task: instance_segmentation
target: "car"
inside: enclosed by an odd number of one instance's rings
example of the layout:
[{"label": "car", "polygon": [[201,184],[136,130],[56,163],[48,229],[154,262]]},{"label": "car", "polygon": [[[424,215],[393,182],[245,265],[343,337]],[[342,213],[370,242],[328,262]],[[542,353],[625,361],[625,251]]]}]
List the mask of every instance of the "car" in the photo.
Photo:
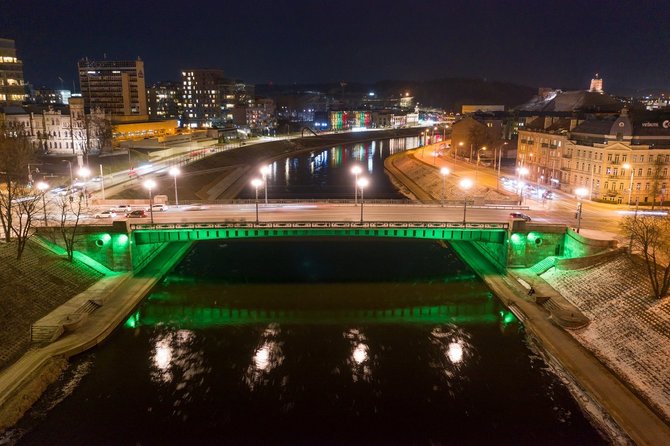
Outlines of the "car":
[{"label": "car", "polygon": [[210,208],[206,205],[196,204],[192,205],[191,205],[184,208],[184,210],[189,211],[197,211],[206,210]]},{"label": "car", "polygon": [[555,193],[550,191],[546,191],[542,196],[542,198],[547,199],[554,199],[555,197]]},{"label": "car", "polygon": [[524,221],[529,222],[531,221],[531,217],[523,213],[519,212],[513,212],[511,213],[510,214],[510,218],[515,219],[523,219]]},{"label": "car", "polygon": [[133,210],[132,209],[130,205],[115,205],[117,206],[113,206],[110,210],[121,213],[129,213]]},{"label": "car", "polygon": [[106,210],[95,214],[94,216],[96,219],[105,218],[113,218],[117,217],[117,213],[112,210]]},{"label": "car", "polygon": [[[167,211],[168,207],[167,205],[163,204],[154,204],[151,206],[151,210],[155,211],[153,212],[158,212]],[[150,208],[148,207],[144,210],[149,210]]]},{"label": "car", "polygon": [[142,210],[136,210],[129,213],[127,215],[128,218],[146,218],[147,216],[147,214],[145,210],[141,209]]}]

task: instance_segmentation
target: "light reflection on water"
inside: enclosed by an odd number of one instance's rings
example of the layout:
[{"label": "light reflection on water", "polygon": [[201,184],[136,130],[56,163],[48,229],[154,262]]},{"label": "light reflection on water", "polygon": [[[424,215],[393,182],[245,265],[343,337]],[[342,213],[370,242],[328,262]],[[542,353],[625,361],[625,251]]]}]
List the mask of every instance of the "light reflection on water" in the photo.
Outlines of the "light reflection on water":
[{"label": "light reflection on water", "polygon": [[[389,180],[384,171],[384,158],[394,153],[417,147],[420,139],[409,137],[341,145],[318,149],[274,161],[270,166],[270,171],[267,177],[268,199],[313,198],[351,198],[353,191],[350,170],[353,165],[360,165],[363,169],[362,176],[368,177],[371,181],[370,187],[365,192],[367,198],[403,198]],[[247,187],[240,194],[239,198],[253,198],[254,191]]]}]

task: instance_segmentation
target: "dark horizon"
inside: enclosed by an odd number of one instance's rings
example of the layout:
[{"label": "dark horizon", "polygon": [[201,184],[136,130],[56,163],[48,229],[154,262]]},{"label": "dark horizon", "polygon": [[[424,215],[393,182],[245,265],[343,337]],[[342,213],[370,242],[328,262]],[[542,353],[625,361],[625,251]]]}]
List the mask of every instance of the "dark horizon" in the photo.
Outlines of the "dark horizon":
[{"label": "dark horizon", "polygon": [[121,60],[140,58],[144,60],[148,86],[160,80],[179,80],[181,69],[210,67],[223,69],[227,77],[241,79],[248,83],[281,85],[316,84],[344,81],[368,84],[383,80],[420,81],[447,78],[477,78],[528,86],[586,90],[595,72],[601,74],[606,92],[618,93],[646,89],[670,89],[669,70],[670,32],[666,26],[670,13],[659,5],[629,1],[610,2],[569,0],[552,5],[525,0],[506,2],[483,0],[445,2],[428,0],[411,7],[397,1],[340,2],[335,9],[331,3],[259,0],[225,5],[209,0],[188,6],[180,2],[131,2],[126,0],[104,3],[76,0],[49,3],[38,0],[3,0],[0,4],[0,37],[15,39],[18,55],[24,64],[24,79],[35,86],[61,87],[71,89],[73,79],[77,85],[76,62],[82,58]]}]

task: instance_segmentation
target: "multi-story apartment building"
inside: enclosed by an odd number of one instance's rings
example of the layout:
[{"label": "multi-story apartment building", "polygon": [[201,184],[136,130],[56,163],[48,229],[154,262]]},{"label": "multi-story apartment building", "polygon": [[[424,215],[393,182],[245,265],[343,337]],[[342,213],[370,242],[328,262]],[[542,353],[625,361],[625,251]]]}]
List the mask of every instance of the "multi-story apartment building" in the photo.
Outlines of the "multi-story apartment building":
[{"label": "multi-story apartment building", "polygon": [[155,120],[176,119],[180,118],[182,112],[180,108],[182,103],[182,89],[179,83],[167,81],[163,81],[155,84],[150,87],[147,92],[148,102],[148,112],[151,120]]},{"label": "multi-story apartment building", "polygon": [[0,105],[20,104],[26,100],[26,91],[23,74],[23,62],[17,58],[14,40],[0,38]]},{"label": "multi-story apartment building", "polygon": [[90,153],[98,153],[106,146],[111,144],[107,130],[110,124],[102,109],[94,109],[91,113],[85,114],[84,100],[80,97],[71,97],[69,106],[39,105],[13,106],[0,107],[0,124],[28,137],[37,153],[46,154],[79,155]]},{"label": "multi-story apartment building", "polygon": [[529,171],[527,179],[533,183],[556,187],[572,193],[578,188],[585,188],[589,191],[591,198],[616,203],[644,203],[668,201],[667,193],[670,182],[670,113],[629,112],[625,107],[619,116],[607,116],[585,120],[581,123],[574,119],[564,119],[556,121],[547,126],[528,126],[519,132],[517,167],[526,166]]},{"label": "multi-story apartment building", "polygon": [[111,116],[112,122],[126,122],[143,121],[148,119],[145,81],[144,62],[139,59],[131,61],[113,61],[107,60],[97,61],[86,58],[78,61],[78,68],[81,92],[86,106],[92,109],[99,108]]},{"label": "multi-story apartment building", "polygon": [[248,105],[236,106],[233,110],[233,123],[242,127],[247,127],[252,133],[261,134],[269,134],[276,127],[275,108],[275,104],[272,99],[264,98],[257,98],[252,104]]},{"label": "multi-story apartment building", "polygon": [[222,109],[224,106],[224,94],[222,91],[222,86],[225,82],[224,74],[223,70],[217,69],[191,69],[182,71],[182,80],[183,102],[182,107],[183,111],[184,125],[188,127],[211,127],[213,121],[220,120],[222,115]]}]

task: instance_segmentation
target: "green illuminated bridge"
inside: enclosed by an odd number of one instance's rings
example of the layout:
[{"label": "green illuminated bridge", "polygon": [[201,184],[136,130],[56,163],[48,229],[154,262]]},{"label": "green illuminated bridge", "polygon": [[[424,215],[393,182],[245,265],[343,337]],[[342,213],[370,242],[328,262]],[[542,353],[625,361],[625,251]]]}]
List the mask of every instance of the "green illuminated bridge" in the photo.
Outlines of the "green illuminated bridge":
[{"label": "green illuminated bridge", "polygon": [[386,237],[473,241],[502,244],[506,242],[509,223],[498,223],[426,222],[339,222],[227,222],[201,223],[133,224],[129,225],[135,244],[139,245],[179,241],[190,241],[241,238],[298,237]]},{"label": "green illuminated bridge", "polygon": [[[472,263],[466,256],[465,251],[477,250],[501,270],[511,267],[530,267],[551,256],[570,258],[587,256],[610,249],[609,242],[588,240],[561,224],[533,223],[514,220],[507,222],[467,222],[403,221],[269,221],[253,222],[238,220],[211,222],[170,223],[157,222],[153,224],[118,221],[109,226],[87,226],[77,240],[75,253],[106,267],[113,272],[138,271],[166,246],[172,243],[190,243],[200,241],[252,238],[256,239],[313,237],[319,238],[356,237],[379,238],[406,238],[434,240],[449,243],[467,263]],[[44,228],[45,239],[56,240],[60,238],[51,232],[54,228]]]}]

